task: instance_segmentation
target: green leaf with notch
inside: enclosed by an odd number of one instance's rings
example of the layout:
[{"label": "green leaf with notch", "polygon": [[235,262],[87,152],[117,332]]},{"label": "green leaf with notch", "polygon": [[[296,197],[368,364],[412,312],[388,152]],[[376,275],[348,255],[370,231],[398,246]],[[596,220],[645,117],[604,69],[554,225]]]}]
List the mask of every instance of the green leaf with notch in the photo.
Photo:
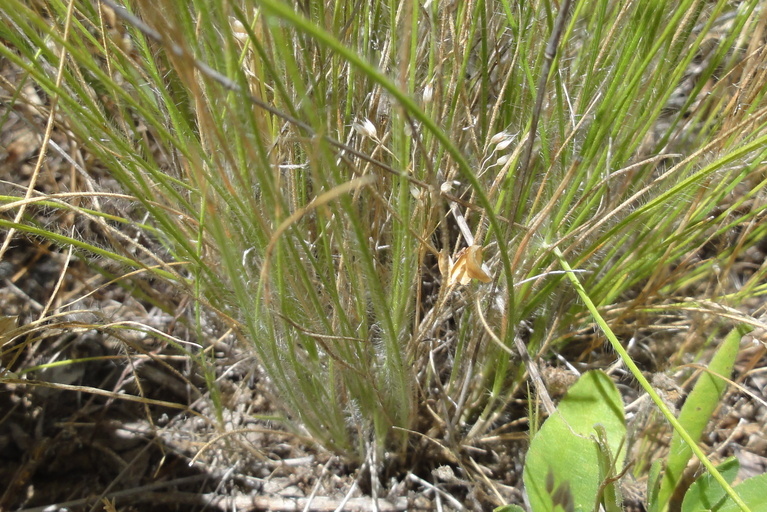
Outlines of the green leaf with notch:
[{"label": "green leaf with notch", "polygon": [[[695,512],[707,510],[713,510],[716,504],[722,502],[726,494],[724,490],[721,486],[713,477],[710,473],[706,473],[697,478],[686,494],[682,506],[682,512]],[[728,483],[732,483],[737,474],[739,468],[739,464],[736,458],[732,457],[716,467],[720,473]]]},{"label": "green leaf with notch", "polygon": [[626,434],[622,400],[615,386],[607,375],[600,371],[594,371],[584,374],[562,399],[556,412],[546,420],[532,442],[526,458],[524,481],[533,512],[557,510],[589,511],[594,509],[604,482],[622,468],[625,457],[623,446]]}]

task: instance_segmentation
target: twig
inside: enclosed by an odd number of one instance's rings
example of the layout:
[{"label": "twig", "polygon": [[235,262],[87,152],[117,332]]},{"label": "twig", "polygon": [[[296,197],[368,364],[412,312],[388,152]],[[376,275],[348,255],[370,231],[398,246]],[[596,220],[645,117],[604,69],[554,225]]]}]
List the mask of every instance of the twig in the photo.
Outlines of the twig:
[{"label": "twig", "polygon": [[434,491],[437,496],[442,496],[447,500],[458,510],[465,510],[465,508],[456,498],[442,490],[436,486],[412,473],[408,473],[407,477],[411,480],[427,488]]},{"label": "twig", "polygon": [[310,512],[312,503],[320,489],[324,478],[327,473],[328,469],[334,460],[332,456],[323,467],[311,492],[303,509],[303,512]]},{"label": "twig", "polygon": [[352,495],[356,490],[358,486],[357,480],[355,479],[352,484],[349,490],[342,500],[338,505],[334,512],[343,512]]},{"label": "twig", "polygon": [[367,462],[369,467],[369,471],[371,487],[372,509],[375,512],[379,512],[379,471],[377,459],[377,443],[375,437],[367,446]]},{"label": "twig", "polygon": [[[206,479],[208,475],[202,474],[191,476],[163,482],[158,482],[130,489],[113,492],[103,498],[111,500],[115,498],[134,496],[139,496],[147,494],[151,491],[168,487],[196,482]],[[59,510],[83,506],[93,502],[95,498],[91,497],[71,501],[24,509],[18,512],[44,512],[50,510]]]},{"label": "twig", "polygon": [[[300,512],[309,499],[277,496],[249,495],[226,496],[210,493],[204,494],[189,492],[146,492],[150,485],[137,488],[113,493],[108,499],[121,498],[131,498],[130,503],[150,503],[156,506],[167,504],[169,506],[188,505],[197,510],[204,506],[222,511],[237,510],[249,511]],[[373,510],[371,497],[348,498],[341,510],[348,512],[369,512]],[[380,512],[402,512],[410,510],[406,496],[391,500],[378,500]],[[313,500],[310,512],[332,512],[339,509],[340,500],[327,497],[318,497]],[[18,512],[44,512],[50,510],[58,510],[64,507],[75,507],[94,502],[94,497],[79,500],[25,509]],[[159,489],[166,486],[203,480],[207,475],[195,475],[195,476],[152,485]]]},{"label": "twig", "polygon": [[537,127],[541,113],[543,100],[546,92],[547,79],[551,69],[568,14],[571,0],[563,0],[544,53],[544,61],[536,88],[536,101],[532,115],[529,135],[527,141],[527,145],[519,167],[519,176],[515,181],[521,185],[514,190],[514,203],[516,207],[516,211],[512,221],[516,218],[516,212],[520,211],[519,199],[528,177],[529,167],[536,136]]}]

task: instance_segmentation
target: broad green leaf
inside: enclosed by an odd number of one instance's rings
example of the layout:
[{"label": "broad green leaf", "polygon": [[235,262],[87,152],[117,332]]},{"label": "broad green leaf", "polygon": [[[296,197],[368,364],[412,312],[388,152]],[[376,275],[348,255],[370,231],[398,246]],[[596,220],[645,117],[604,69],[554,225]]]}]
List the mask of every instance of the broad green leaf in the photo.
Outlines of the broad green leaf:
[{"label": "broad green leaf", "polygon": [[498,507],[494,509],[494,512],[525,512],[523,508],[517,505],[503,505],[505,506]]},{"label": "broad green leaf", "polygon": [[[619,393],[607,375],[600,371],[593,371],[583,375],[564,397],[553,415],[547,419],[533,440],[527,454],[524,472],[524,482],[533,512],[561,510],[589,511],[594,509],[601,484],[609,474],[605,474],[605,466],[612,466],[620,472],[625,456],[623,446],[626,433],[622,401]],[[603,451],[609,451],[613,462],[605,465]],[[604,440],[600,449],[600,437]]]},{"label": "broad green leaf", "polygon": [[[733,488],[740,497],[748,506],[752,512],[767,512],[767,473],[765,473],[746,480]],[[741,510],[738,506],[731,498],[727,497],[727,499],[722,506],[711,510],[715,512],[738,512]]]},{"label": "broad green leaf", "polygon": [[[721,502],[726,495],[725,491],[709,472],[706,473],[697,478],[686,494],[682,506],[682,512],[694,512],[706,510],[713,510],[715,505]],[[739,467],[737,459],[733,457],[716,467],[729,484],[733,481],[737,474]]]}]

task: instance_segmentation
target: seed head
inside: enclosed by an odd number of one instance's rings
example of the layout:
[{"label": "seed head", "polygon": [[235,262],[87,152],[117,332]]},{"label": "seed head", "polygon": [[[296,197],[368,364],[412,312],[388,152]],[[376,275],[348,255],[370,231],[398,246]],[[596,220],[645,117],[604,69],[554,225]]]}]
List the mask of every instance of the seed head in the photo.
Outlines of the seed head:
[{"label": "seed head", "polygon": [[352,126],[357,133],[365,137],[368,137],[372,139],[377,139],[377,131],[374,125],[369,119],[366,118],[360,121],[354,121]]},{"label": "seed head", "polygon": [[424,87],[423,93],[422,100],[424,104],[427,104],[431,102],[433,98],[433,85],[430,83]]}]

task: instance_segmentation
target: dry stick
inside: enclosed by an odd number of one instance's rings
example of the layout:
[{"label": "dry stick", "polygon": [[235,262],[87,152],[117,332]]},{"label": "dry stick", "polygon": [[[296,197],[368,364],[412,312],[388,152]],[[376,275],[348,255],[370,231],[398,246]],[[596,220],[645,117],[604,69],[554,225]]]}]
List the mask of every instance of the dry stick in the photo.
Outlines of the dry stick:
[{"label": "dry stick", "polygon": [[[306,502],[307,498],[298,498],[278,496],[242,495],[231,497],[206,494],[201,495],[195,494],[196,501],[191,502],[198,506],[201,502],[210,508],[214,507],[219,510],[270,510],[276,512],[294,512],[301,509]],[[313,500],[311,511],[316,512],[330,512],[341,510],[348,512],[402,512],[410,510],[407,496],[388,500],[381,499],[376,502],[367,497],[350,498],[341,506],[342,501],[329,497],[318,497]],[[174,503],[170,499],[168,503]]]},{"label": "dry stick", "polygon": [[[105,497],[110,499],[128,497],[140,495],[152,491],[168,487],[198,482],[207,478],[208,474],[200,474],[162,482],[157,482],[136,488],[119,491],[112,493]],[[99,502],[93,497],[81,499],[30,508],[22,509],[21,512],[44,512],[48,510],[59,510],[74,507],[83,506],[95,501]]]},{"label": "dry stick", "polygon": [[345,507],[347,503],[351,498],[352,495],[358,487],[358,483],[356,479],[355,479],[350,487],[350,488],[344,497],[338,505],[334,512],[342,512],[347,510]]},{"label": "dry stick", "polygon": [[453,507],[460,511],[466,510],[462,503],[453,496],[441,489],[437,486],[419,477],[410,471],[406,477],[416,483],[421,485],[427,489],[432,490],[435,494],[435,496],[443,496],[446,500],[450,502]]},{"label": "dry stick", "polygon": [[[47,149],[55,122],[55,115],[59,96],[58,92],[61,86],[63,79],[64,66],[67,56],[66,46],[62,44],[54,90],[55,91],[51,99],[50,109],[42,144],[35,167],[25,194],[25,199],[29,199],[35,191],[35,186],[41,170],[42,166],[47,154]],[[74,0],[70,0],[67,11],[64,28],[63,43],[68,40],[74,4]],[[16,230],[14,228],[10,228],[0,249],[0,260],[2,260],[4,255],[8,248]],[[23,204],[14,218],[15,223],[20,223],[25,213],[25,207]]]},{"label": "dry stick", "polygon": [[379,512],[379,474],[380,476],[377,458],[377,443],[375,437],[367,447],[366,461],[369,467],[371,484],[371,495],[373,510],[375,512]]},{"label": "dry stick", "polygon": [[302,512],[310,512],[312,503],[320,489],[323,480],[328,471],[329,467],[334,460],[332,456],[323,467],[320,474],[317,478],[317,480],[310,494],[307,498],[307,500]]},{"label": "dry stick", "polygon": [[514,202],[516,210],[511,220],[515,219],[520,207],[519,202],[521,195],[528,178],[529,166],[535,141],[538,122],[541,114],[543,100],[546,90],[547,79],[552,66],[567,17],[571,1],[563,0],[550,38],[545,49],[543,66],[537,84],[536,101],[531,120],[530,130],[527,141],[527,146],[518,170],[521,179],[515,180],[521,185],[514,190]]}]

